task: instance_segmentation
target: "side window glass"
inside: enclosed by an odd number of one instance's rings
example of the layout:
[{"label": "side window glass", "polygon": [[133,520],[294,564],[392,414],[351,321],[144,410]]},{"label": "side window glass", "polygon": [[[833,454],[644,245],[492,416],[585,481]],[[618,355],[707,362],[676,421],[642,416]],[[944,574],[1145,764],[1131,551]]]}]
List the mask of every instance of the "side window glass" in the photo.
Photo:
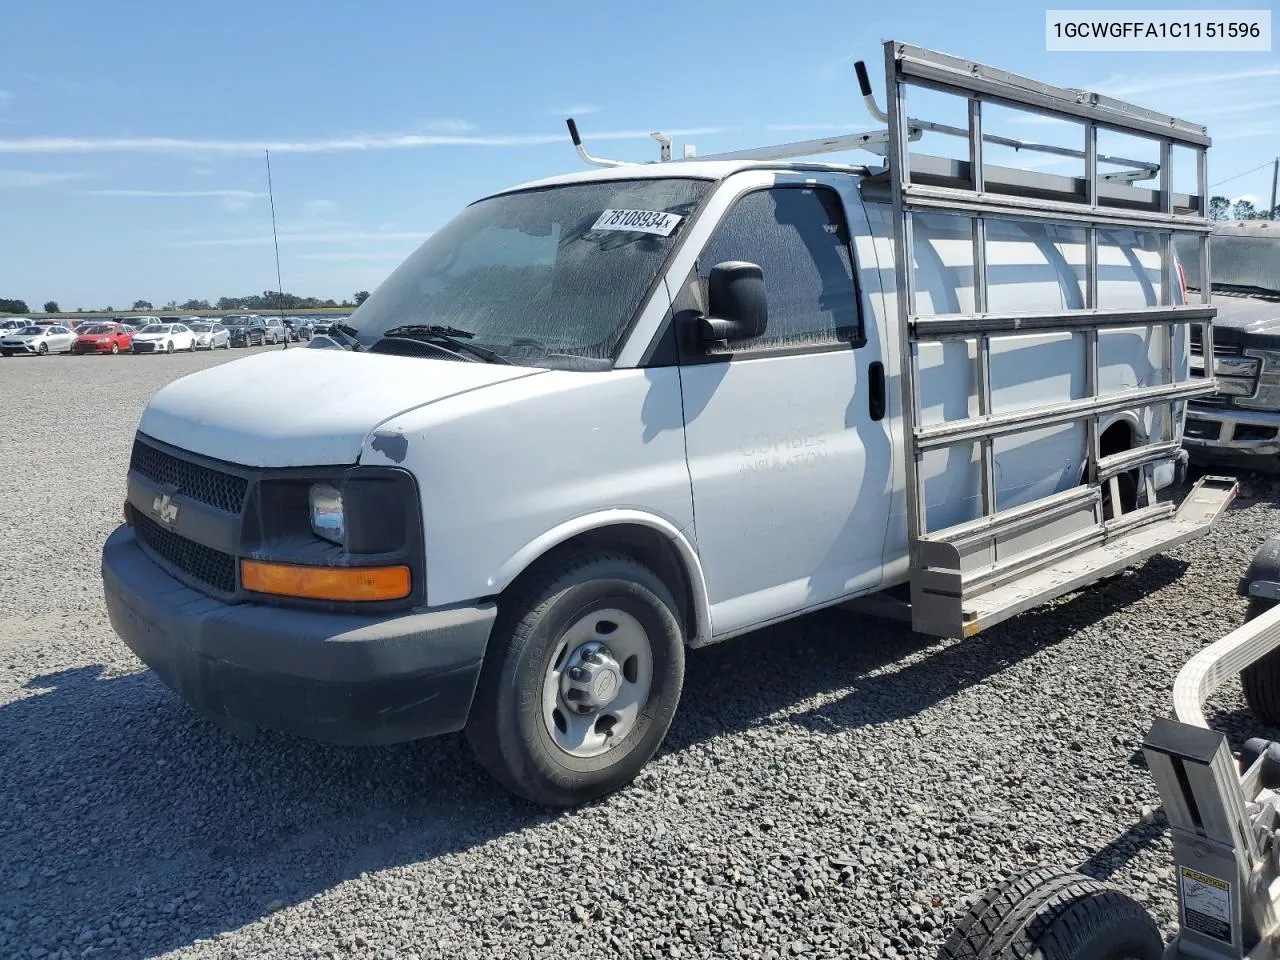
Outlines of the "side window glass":
[{"label": "side window glass", "polygon": [[763,336],[747,341],[729,343],[730,353],[784,347],[820,346],[861,340],[861,322],[847,225],[839,196],[830,189],[818,187],[777,187],[748,193],[735,203],[706,245],[696,267],[704,286],[713,266],[724,261],[738,260],[757,263],[763,271],[769,311],[768,328]]}]

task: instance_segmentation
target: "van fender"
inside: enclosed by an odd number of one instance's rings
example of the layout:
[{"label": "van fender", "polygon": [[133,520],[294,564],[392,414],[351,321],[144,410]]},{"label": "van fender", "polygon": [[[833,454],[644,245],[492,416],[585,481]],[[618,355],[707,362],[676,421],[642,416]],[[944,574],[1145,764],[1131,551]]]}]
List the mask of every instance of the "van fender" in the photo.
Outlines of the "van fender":
[{"label": "van fender", "polygon": [[500,594],[522,573],[553,548],[576,537],[618,526],[641,526],[662,534],[675,549],[688,580],[695,617],[695,632],[688,640],[690,646],[701,646],[711,639],[710,603],[704,573],[696,550],[684,532],[663,517],[643,511],[630,509],[609,509],[576,517],[544,532],[503,562],[488,582],[489,593]]}]

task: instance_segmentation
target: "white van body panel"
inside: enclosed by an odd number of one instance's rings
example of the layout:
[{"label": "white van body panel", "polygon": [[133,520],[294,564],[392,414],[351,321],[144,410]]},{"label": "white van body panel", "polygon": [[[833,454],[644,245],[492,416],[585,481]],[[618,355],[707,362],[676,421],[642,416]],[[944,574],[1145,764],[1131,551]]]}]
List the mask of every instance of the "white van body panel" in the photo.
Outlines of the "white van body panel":
[{"label": "white van body panel", "polygon": [[[499,593],[518,572],[512,558],[533,556],[532,544],[558,542],[552,534],[587,516],[609,523],[611,510],[645,514],[669,533],[693,528],[693,507],[685,451],[678,369],[660,368],[595,372],[545,371],[537,376],[518,378],[416,408],[388,421],[370,437],[360,457],[361,464],[385,464],[409,469],[417,479],[422,496],[427,566],[427,597],[431,606],[448,605]],[[495,369],[489,365],[442,362],[456,366]],[[386,449],[401,449],[402,459],[388,457]],[[387,437],[403,438],[403,443],[387,444]]]},{"label": "white van body panel", "polygon": [[262,353],[186,376],[162,388],[145,409],[138,429],[152,438],[209,457],[256,468],[355,464],[367,436],[383,421],[414,407],[490,385],[545,373],[535,368],[435,360],[322,349],[300,349]]}]

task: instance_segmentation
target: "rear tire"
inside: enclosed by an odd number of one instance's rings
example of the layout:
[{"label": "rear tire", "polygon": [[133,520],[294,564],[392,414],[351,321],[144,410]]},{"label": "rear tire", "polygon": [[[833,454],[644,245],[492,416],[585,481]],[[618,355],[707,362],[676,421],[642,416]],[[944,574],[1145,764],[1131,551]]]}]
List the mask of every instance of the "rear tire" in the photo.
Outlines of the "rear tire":
[{"label": "rear tire", "polygon": [[[581,550],[562,553],[525,576],[501,602],[465,733],[480,764],[509,791],[547,807],[574,807],[624,787],[638,774],[664,740],[680,698],[684,672],[684,634],[675,600],[662,579],[630,556],[609,551]],[[585,695],[607,698],[589,708],[580,699]]]},{"label": "rear tire", "polygon": [[982,896],[952,932],[939,954],[940,960],[1161,960],[1165,949],[1158,928],[1146,910],[1132,898],[1109,885],[1077,873],[1062,873],[1049,867],[1012,877]]}]

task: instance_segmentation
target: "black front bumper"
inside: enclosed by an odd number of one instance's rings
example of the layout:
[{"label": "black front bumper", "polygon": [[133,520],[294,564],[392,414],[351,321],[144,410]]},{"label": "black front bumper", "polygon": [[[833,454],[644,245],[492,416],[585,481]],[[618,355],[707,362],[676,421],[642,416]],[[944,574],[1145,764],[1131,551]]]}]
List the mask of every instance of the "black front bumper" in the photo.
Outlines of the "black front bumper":
[{"label": "black front bumper", "polygon": [[169,576],[142,552],[131,529],[122,525],[108,539],[103,549],[102,572],[111,625],[135,654],[168,685],[201,713],[334,743],[387,745],[464,728],[497,608],[489,604],[378,616],[303,611],[252,603],[227,604],[189,588]]}]

